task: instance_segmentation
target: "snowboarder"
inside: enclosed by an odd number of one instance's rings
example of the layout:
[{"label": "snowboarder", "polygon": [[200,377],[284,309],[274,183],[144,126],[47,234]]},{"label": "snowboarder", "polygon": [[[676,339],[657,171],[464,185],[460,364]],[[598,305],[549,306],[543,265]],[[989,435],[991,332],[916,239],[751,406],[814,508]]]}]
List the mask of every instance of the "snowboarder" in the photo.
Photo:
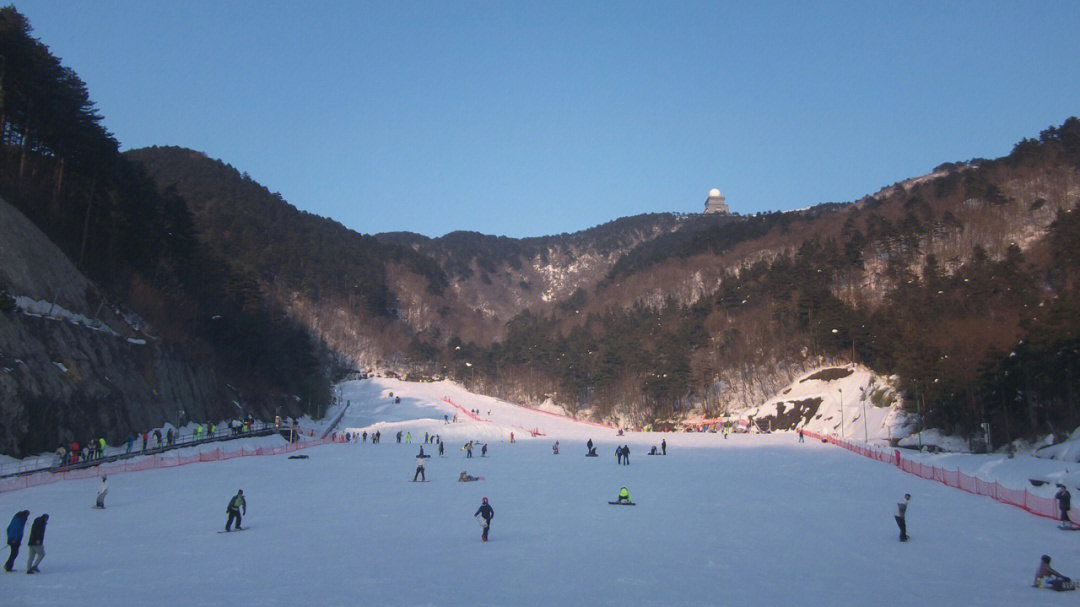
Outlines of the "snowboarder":
[{"label": "snowboarder", "polygon": [[462,471],[459,477],[458,482],[470,482],[480,480],[480,478],[475,476],[469,475],[466,471]]},{"label": "snowboarder", "polygon": [[623,450],[621,446],[617,446],[615,452],[617,459],[617,464],[622,464],[623,454]]},{"label": "snowboarder", "polygon": [[396,442],[400,444],[402,441],[402,431],[398,431],[396,434]]},{"label": "snowboarder", "polygon": [[1036,572],[1033,586],[1038,587],[1046,587],[1057,591],[1070,590],[1075,589],[1069,577],[1065,576],[1053,569],[1050,565],[1051,557],[1047,555],[1042,555],[1041,560]]},{"label": "snowboarder", "polygon": [[510,432],[510,438],[509,442],[512,443],[516,442],[515,441],[515,437],[513,432]]},{"label": "snowboarder", "polygon": [[464,448],[466,452],[466,457],[468,458],[472,458],[472,441],[470,441],[465,444]]},{"label": "snowboarder", "polygon": [[623,445],[622,450],[622,465],[629,465],[629,457],[630,451],[628,445]]},{"label": "snowboarder", "polygon": [[633,502],[627,488],[625,486],[620,489],[616,503],[621,504],[628,504]]},{"label": "snowboarder", "polygon": [[444,445],[441,441],[438,444],[438,453],[440,457],[444,457]]},{"label": "snowboarder", "polygon": [[804,432],[802,428],[799,428],[798,433],[798,442],[800,443],[804,443]]},{"label": "snowboarder", "polygon": [[554,455],[558,455],[559,451],[559,441],[555,441],[554,445],[553,446],[553,453]]},{"label": "snowboarder", "polygon": [[45,552],[43,548],[43,540],[46,526],[49,519],[49,514],[43,514],[33,520],[28,542],[29,556],[27,570],[27,574],[34,574],[39,572],[38,566],[45,556]]},{"label": "snowboarder", "polygon": [[411,444],[412,439],[411,434],[411,432],[407,432],[405,436],[405,441],[407,444]]},{"label": "snowboarder", "polygon": [[661,446],[662,455],[666,455],[666,439],[662,439]]},{"label": "snowboarder", "polygon": [[105,509],[104,500],[108,490],[107,475],[103,475],[99,487],[99,491],[97,495],[96,502],[96,507],[100,509]]},{"label": "snowboarder", "polygon": [[481,448],[481,455],[482,457],[486,457],[487,449],[488,449],[487,444],[488,443],[484,443]]},{"label": "snowboarder", "polygon": [[908,538],[906,531],[906,511],[911,497],[910,494],[905,494],[903,500],[897,503],[894,512],[894,517],[898,526],[900,531],[899,540],[902,542],[906,542]]},{"label": "snowboarder", "polygon": [[417,457],[417,466],[416,471],[414,475],[413,482],[416,482],[418,478],[423,481],[426,481],[425,470],[425,460],[422,454]]},{"label": "snowboarder", "polygon": [[592,454],[593,452],[593,446],[594,446],[593,442],[590,437],[587,442],[586,447],[587,445],[587,455]]},{"label": "snowboarder", "polygon": [[482,541],[484,542],[488,541],[488,537],[491,521],[494,515],[493,509],[490,505],[487,497],[482,497],[482,503],[474,515],[474,517],[481,526],[483,530],[482,535]]},{"label": "snowboarder", "polygon": [[1069,511],[1071,507],[1071,495],[1070,493],[1064,484],[1057,484],[1058,490],[1054,496],[1058,503],[1060,514],[1060,519],[1063,527],[1071,526],[1071,521],[1069,517]]},{"label": "snowboarder", "polygon": [[242,522],[241,509],[243,515],[246,515],[246,502],[241,488],[236,495],[231,498],[227,507],[227,513],[229,517],[227,521],[225,531],[227,532],[231,531],[231,525],[235,519],[237,530],[242,530],[241,523]]},{"label": "snowboarder", "polygon": [[30,513],[27,509],[16,513],[9,524],[6,531],[6,537],[10,552],[9,557],[4,566],[5,571],[11,572],[21,544],[26,523]]}]

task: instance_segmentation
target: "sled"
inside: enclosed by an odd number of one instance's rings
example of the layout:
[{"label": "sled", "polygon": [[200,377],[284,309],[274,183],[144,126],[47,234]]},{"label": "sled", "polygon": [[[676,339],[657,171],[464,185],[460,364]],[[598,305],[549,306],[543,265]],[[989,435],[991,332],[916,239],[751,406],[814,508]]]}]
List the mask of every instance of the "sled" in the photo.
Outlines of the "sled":
[{"label": "sled", "polygon": [[609,501],[608,504],[613,505],[618,505],[633,506],[637,504],[633,502],[627,502]]},{"label": "sled", "polygon": [[1048,580],[1040,580],[1039,584],[1033,584],[1033,587],[1038,588],[1062,592],[1076,590],[1077,588],[1077,582],[1074,580],[1056,582]]}]

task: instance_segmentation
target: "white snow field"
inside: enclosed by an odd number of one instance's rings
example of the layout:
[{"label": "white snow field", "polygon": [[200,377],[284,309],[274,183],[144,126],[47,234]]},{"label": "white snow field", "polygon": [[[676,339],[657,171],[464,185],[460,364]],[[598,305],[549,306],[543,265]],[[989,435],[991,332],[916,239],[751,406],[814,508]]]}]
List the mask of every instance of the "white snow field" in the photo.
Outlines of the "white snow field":
[{"label": "white snow field", "polygon": [[[814,440],[798,444],[794,435],[636,434],[618,439],[632,449],[630,466],[615,465],[615,431],[538,413],[470,394],[448,383],[416,384],[382,379],[345,383],[342,394],[352,403],[340,427],[382,429],[383,444],[334,444],[302,450],[310,459],[291,460],[284,456],[247,457],[111,476],[106,510],[92,509],[97,483],[93,478],[0,493],[0,525],[19,509],[50,514],[40,575],[25,575],[27,546],[20,552],[15,573],[0,573],[0,606],[157,604],[165,606],[308,605],[444,605],[448,606],[665,605],[827,605],[831,607],[875,605],[1065,605],[1080,596],[1030,588],[1040,554],[1051,554],[1056,568],[1068,574],[1080,573],[1080,535],[1057,530],[1055,522],[914,476]],[[447,442],[447,457],[428,460],[427,483],[409,483],[424,431],[440,433]],[[241,487],[248,499],[245,532],[223,534],[226,502]],[[908,517],[911,542],[900,544],[890,509],[906,491],[913,495]],[[485,495],[496,511],[489,543],[482,543],[473,514]],[[442,396],[493,421],[442,423],[455,410]],[[466,459],[459,447],[469,437],[489,442],[489,457]],[[607,505],[624,484],[638,505],[631,507]],[[511,427],[539,428],[548,436],[531,438],[515,428],[516,444],[506,441]],[[597,440],[601,458],[584,458],[584,438]],[[487,480],[471,483],[455,482],[462,469]],[[668,456],[645,454],[666,437]],[[413,444],[395,444],[397,430],[412,432]],[[560,455],[551,454],[555,439],[561,441]]]}]

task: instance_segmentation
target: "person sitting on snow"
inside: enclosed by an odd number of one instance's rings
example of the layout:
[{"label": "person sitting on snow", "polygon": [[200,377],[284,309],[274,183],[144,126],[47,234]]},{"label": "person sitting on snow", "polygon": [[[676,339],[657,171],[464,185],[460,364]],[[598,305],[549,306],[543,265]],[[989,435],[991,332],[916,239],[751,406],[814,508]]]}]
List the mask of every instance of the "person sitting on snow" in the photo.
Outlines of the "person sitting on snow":
[{"label": "person sitting on snow", "polygon": [[470,482],[479,480],[479,478],[468,474],[463,470],[459,476],[458,482]]},{"label": "person sitting on snow", "polygon": [[626,487],[622,487],[619,492],[617,500],[617,503],[621,504],[626,503],[632,503],[630,495]]},{"label": "person sitting on snow", "polygon": [[1071,585],[1066,588],[1066,583],[1071,582],[1070,578],[1059,573],[1050,566],[1051,558],[1047,555],[1042,555],[1040,564],[1037,569],[1033,586],[1038,587],[1047,587],[1059,591],[1071,589]]}]

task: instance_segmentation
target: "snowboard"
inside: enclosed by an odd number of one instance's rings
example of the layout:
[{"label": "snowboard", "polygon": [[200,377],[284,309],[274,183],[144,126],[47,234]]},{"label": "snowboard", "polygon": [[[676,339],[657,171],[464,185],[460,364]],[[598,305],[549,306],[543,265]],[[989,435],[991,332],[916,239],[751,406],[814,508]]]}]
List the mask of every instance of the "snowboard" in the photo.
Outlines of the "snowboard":
[{"label": "snowboard", "polygon": [[431,481],[425,480],[410,480],[409,482],[424,483],[429,482]]},{"label": "snowboard", "polygon": [[633,506],[637,504],[633,502],[627,502],[609,501],[608,504],[613,505],[618,505]]},{"label": "snowboard", "polygon": [[598,457],[598,454],[586,454],[585,458],[586,457]]},{"label": "snowboard", "polygon": [[1080,527],[1073,524],[1062,524],[1058,525],[1059,530],[1068,531],[1080,531]]},{"label": "snowboard", "polygon": [[250,527],[243,527],[231,530],[232,531],[226,531],[222,530],[217,532],[219,534],[226,534],[236,532],[249,530],[252,527],[248,526]]}]

